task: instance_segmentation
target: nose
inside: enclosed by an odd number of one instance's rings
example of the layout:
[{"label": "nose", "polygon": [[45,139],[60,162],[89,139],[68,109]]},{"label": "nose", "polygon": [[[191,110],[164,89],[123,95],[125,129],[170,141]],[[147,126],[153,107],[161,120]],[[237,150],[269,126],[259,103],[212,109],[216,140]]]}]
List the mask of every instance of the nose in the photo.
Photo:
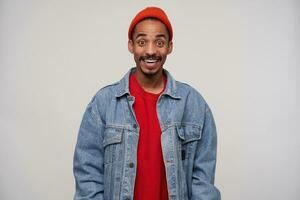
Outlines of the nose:
[{"label": "nose", "polygon": [[149,55],[153,55],[156,54],[157,49],[156,48],[155,44],[151,43],[150,42],[147,46],[146,51],[145,53]]}]

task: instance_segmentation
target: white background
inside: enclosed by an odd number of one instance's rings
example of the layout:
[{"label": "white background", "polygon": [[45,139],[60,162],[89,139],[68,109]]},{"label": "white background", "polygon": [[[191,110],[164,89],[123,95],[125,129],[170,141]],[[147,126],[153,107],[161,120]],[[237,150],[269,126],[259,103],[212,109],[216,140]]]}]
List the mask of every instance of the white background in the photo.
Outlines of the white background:
[{"label": "white background", "polygon": [[300,200],[300,159],[299,102],[300,32],[300,2],[291,0],[191,1],[117,1],[88,0],[84,1],[33,1],[1,0],[0,8],[0,200],[64,200],[73,198],[74,190],[74,181],[72,171],[72,159],[79,125],[86,106],[98,89],[121,78],[134,63],[132,56],[127,50],[127,31],[130,21],[139,10],[149,5],[157,5],[165,9],[174,27],[174,50],[164,67],[169,70],[175,79],[188,83],[200,91],[209,104],[214,114],[218,130],[218,157],[216,177],[216,185],[221,191],[223,200]]}]

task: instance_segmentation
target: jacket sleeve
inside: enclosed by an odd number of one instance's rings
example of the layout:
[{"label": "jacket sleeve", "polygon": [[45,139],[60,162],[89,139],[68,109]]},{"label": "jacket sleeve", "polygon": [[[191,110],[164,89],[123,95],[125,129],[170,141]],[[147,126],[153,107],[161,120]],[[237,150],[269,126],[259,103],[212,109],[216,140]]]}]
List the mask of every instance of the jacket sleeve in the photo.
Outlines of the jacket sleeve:
[{"label": "jacket sleeve", "polygon": [[104,189],[103,178],[104,169],[103,162],[103,151],[102,138],[104,127],[101,119],[98,114],[96,105],[92,101],[87,107],[82,120],[79,131],[77,139],[77,143],[75,149],[73,164],[73,171],[75,179],[76,189],[75,193],[74,200],[103,200],[103,193]]},{"label": "jacket sleeve", "polygon": [[194,162],[192,178],[192,200],[220,200],[221,196],[219,191],[214,185],[215,170],[216,164],[217,142],[217,135],[215,123],[211,111],[206,104],[204,124],[202,131],[202,136],[197,145]]}]

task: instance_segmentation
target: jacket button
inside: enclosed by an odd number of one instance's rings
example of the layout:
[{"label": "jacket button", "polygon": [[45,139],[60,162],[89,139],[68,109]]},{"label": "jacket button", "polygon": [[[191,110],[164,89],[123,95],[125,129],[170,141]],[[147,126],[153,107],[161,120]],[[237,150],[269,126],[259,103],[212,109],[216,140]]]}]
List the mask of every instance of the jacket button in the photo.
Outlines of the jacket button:
[{"label": "jacket button", "polygon": [[135,124],[133,124],[133,128],[136,129],[137,127],[137,125]]},{"label": "jacket button", "polygon": [[129,163],[129,167],[132,168],[134,167],[134,163],[130,162],[132,163]]}]

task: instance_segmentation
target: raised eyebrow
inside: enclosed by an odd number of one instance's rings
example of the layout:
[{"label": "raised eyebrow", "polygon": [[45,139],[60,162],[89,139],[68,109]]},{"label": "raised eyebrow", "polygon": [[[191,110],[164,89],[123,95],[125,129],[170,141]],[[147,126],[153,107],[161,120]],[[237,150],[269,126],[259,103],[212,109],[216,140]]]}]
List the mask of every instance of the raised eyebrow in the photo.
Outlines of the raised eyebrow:
[{"label": "raised eyebrow", "polygon": [[144,33],[141,33],[137,34],[138,35],[134,38],[136,39],[140,37],[143,37],[147,35]]},{"label": "raised eyebrow", "polygon": [[164,34],[159,34],[154,37],[158,38],[162,38],[167,39],[166,35]]}]

